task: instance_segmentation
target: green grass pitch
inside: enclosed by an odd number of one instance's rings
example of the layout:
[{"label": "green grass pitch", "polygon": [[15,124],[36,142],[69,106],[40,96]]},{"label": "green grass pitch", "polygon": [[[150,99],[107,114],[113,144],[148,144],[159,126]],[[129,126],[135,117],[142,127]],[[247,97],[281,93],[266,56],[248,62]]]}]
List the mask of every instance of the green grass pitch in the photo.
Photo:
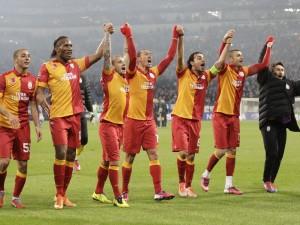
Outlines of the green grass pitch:
[{"label": "green grass pitch", "polygon": [[[47,122],[43,124],[43,141],[37,144],[33,134],[32,143],[31,158],[28,171],[29,175],[22,196],[23,201],[27,208],[20,210],[11,207],[9,203],[12,191],[16,169],[15,162],[11,162],[6,181],[6,199],[4,207],[0,211],[0,225],[7,225],[64,225],[68,224],[77,225],[104,225],[108,224],[117,225],[160,225],[164,224],[177,225],[200,225],[221,225],[225,224],[236,225],[285,225],[300,224],[300,171],[299,167],[300,157],[300,139],[298,133],[288,132],[288,137],[285,155],[282,164],[277,180],[279,192],[274,194],[267,193],[263,190],[261,181],[264,158],[263,144],[257,122],[241,122],[241,146],[238,150],[234,182],[245,194],[241,196],[231,196],[223,194],[225,178],[225,168],[224,159],[218,164],[212,174],[210,190],[207,194],[201,191],[199,184],[199,178],[207,163],[208,158],[213,150],[213,136],[210,122],[203,122],[201,134],[201,149],[195,160],[196,169],[194,176],[193,187],[199,195],[197,199],[188,199],[177,197],[171,201],[158,203],[153,200],[153,189],[148,166],[148,160],[144,151],[136,157],[130,186],[130,209],[121,209],[108,205],[99,204],[91,199],[96,183],[96,172],[101,155],[100,150],[100,143],[98,137],[98,126],[89,124],[89,143],[80,157],[82,170],[74,175],[68,193],[69,198],[78,204],[77,208],[57,211],[53,209],[54,184],[52,170],[52,165],[54,158],[54,152]],[[176,193],[178,183],[175,154],[171,152],[171,135],[170,128],[159,128],[160,141],[159,152],[160,160],[163,170],[163,185],[165,190]],[[112,197],[111,184],[107,181],[105,189],[108,196]]]}]

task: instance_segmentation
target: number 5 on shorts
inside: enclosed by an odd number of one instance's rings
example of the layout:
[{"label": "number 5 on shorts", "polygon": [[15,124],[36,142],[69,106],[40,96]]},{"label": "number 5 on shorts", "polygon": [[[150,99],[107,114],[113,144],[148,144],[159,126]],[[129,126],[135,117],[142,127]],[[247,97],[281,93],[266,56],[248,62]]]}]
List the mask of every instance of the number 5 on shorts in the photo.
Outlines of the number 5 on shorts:
[{"label": "number 5 on shorts", "polygon": [[30,143],[23,143],[23,152],[29,152],[30,150]]}]

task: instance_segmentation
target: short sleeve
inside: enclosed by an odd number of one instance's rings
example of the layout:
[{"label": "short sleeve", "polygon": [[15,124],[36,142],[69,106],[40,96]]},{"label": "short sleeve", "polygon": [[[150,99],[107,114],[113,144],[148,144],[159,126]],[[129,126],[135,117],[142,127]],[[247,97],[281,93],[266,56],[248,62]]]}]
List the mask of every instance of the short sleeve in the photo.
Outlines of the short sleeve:
[{"label": "short sleeve", "polygon": [[0,97],[2,97],[5,91],[6,86],[5,77],[4,75],[0,75]]},{"label": "short sleeve", "polygon": [[89,58],[90,57],[87,56],[77,59],[72,60],[78,65],[78,66],[80,70],[80,72],[82,72],[87,69],[88,69],[90,65]]},{"label": "short sleeve", "polygon": [[41,87],[47,87],[48,85],[49,73],[45,62],[41,67],[39,71],[38,78],[38,86]]}]

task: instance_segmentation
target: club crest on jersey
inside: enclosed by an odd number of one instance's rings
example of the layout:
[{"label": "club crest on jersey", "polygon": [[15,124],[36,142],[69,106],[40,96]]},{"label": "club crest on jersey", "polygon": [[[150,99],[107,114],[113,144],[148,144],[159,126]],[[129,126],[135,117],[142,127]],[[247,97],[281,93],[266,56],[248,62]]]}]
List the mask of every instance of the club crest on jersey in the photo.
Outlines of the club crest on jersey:
[{"label": "club crest on jersey", "polygon": [[74,64],[72,63],[71,62],[70,66],[73,70],[74,68]]},{"label": "club crest on jersey", "polygon": [[287,83],[286,85],[286,89],[289,90],[290,88],[290,87]]},{"label": "club crest on jersey", "polygon": [[27,85],[28,87],[28,89],[32,89],[33,87],[33,85],[31,81],[29,81]]},{"label": "club crest on jersey", "polygon": [[244,77],[245,75],[243,71],[241,71],[237,74],[241,77]]},{"label": "club crest on jersey", "polygon": [[206,78],[204,74],[203,76],[202,74],[201,79],[205,80]]},{"label": "club crest on jersey", "polygon": [[13,76],[10,80],[10,84],[13,85],[16,83],[16,78],[14,77]]}]

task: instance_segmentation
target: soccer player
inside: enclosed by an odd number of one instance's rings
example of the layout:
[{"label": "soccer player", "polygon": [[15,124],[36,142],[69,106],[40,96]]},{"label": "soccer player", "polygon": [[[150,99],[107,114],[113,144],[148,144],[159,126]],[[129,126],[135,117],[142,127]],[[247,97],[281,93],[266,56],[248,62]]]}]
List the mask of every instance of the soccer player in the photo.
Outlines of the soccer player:
[{"label": "soccer player", "polygon": [[81,142],[80,146],[76,149],[76,157],[74,163],[74,167],[73,171],[79,171],[81,170],[81,166],[79,162],[79,157],[82,152],[84,149],[85,145],[87,145],[88,141],[88,127],[87,123],[89,117],[92,118],[93,114],[92,115],[93,110],[92,103],[92,98],[91,93],[90,86],[86,77],[87,76],[81,76],[80,83],[80,87],[84,110],[81,114],[81,137],[80,142]]},{"label": "soccer player", "polygon": [[111,61],[111,34],[107,31],[105,32],[104,51],[104,62],[101,83],[104,92],[103,111],[100,117],[99,134],[102,146],[102,161],[99,166],[97,175],[98,179],[97,185],[95,191],[92,196],[93,199],[104,203],[112,203],[106,196],[103,191],[104,185],[108,176],[113,190],[114,196],[113,204],[118,207],[125,208],[130,207],[122,197],[119,187],[118,179],[119,179],[118,173],[119,169],[120,152],[120,148],[123,138],[123,126],[126,109],[128,92],[128,84],[125,77],[126,69],[124,58],[120,56],[115,56]]},{"label": "soccer player", "polygon": [[147,152],[150,163],[149,164],[149,168],[155,191],[154,200],[169,200],[174,198],[174,195],[163,191],[161,185],[161,168],[156,149],[158,138],[156,131],[156,125],[153,116],[153,106],[154,88],[156,83],[156,79],[164,72],[175,56],[178,39],[181,32],[180,27],[174,26],[171,44],[166,57],[156,66],[152,66],[152,52],[144,49],[140,51],[136,54],[135,46],[133,41],[131,25],[126,24],[121,27],[121,31],[127,42],[129,59],[129,63],[126,75],[129,83],[129,103],[127,117],[124,126],[124,150],[126,154],[122,168],[123,180],[123,197],[128,201],[128,187],[132,170],[132,165],[136,154],[140,152],[141,147]]},{"label": "soccer player", "polygon": [[[243,193],[233,185],[233,175],[235,166],[236,148],[239,147],[239,140],[240,126],[239,115],[240,103],[246,78],[259,72],[269,65],[270,57],[270,47],[268,47],[265,55],[261,63],[256,64],[249,66],[243,66],[243,60],[244,58],[242,53],[239,49],[230,50],[228,58],[229,58],[229,63],[222,68],[218,75],[218,80],[217,95],[214,107],[213,117],[212,119],[216,151],[211,155],[206,169],[202,175],[200,184],[203,190],[207,192],[209,188],[210,173],[219,160],[226,154],[226,178],[224,192],[229,194],[240,195]],[[226,40],[223,40],[220,53],[226,44]]]},{"label": "soccer player", "polygon": [[178,152],[177,165],[179,180],[178,194],[182,197],[197,197],[197,195],[191,187],[194,171],[194,159],[195,155],[199,150],[200,138],[201,120],[204,108],[206,92],[209,83],[215,76],[219,70],[223,68],[228,48],[234,31],[230,29],[225,36],[226,44],[218,61],[212,66],[210,70],[205,70],[205,59],[204,54],[198,51],[192,53],[189,57],[186,66],[184,62],[184,54],[183,33],[180,35],[178,45],[178,56],[176,72],[178,81],[178,96],[172,112],[172,144],[173,152]]},{"label": "soccer player", "polygon": [[28,70],[31,62],[31,57],[29,51],[26,49],[18,49],[13,53],[14,69],[4,73],[0,77],[0,103],[2,114],[0,114],[0,138],[1,142],[0,153],[0,209],[3,205],[4,195],[4,185],[7,172],[7,168],[10,162],[11,154],[17,162],[17,171],[15,179],[15,184],[11,204],[14,208],[23,208],[25,207],[21,200],[20,195],[26,182],[27,172],[27,162],[30,157],[30,146],[31,142],[28,109],[30,107],[37,137],[37,141],[41,141],[42,134],[40,129],[39,118],[35,99],[36,79]]},{"label": "soccer player", "polygon": [[[295,96],[299,96],[300,92],[300,81],[295,81],[291,80],[286,77],[284,64],[280,62],[277,62],[272,65],[271,69],[267,68],[259,73],[258,72],[257,79],[259,86],[259,126],[263,138],[265,151],[265,159],[263,176],[264,188],[268,193],[273,193],[278,191],[274,182],[280,167],[281,161],[283,157],[287,138],[287,128],[291,131],[298,132],[300,131],[295,117],[293,105],[295,101]],[[265,44],[259,58],[259,62],[261,62],[267,48],[269,47]]]},{"label": "soccer player", "polygon": [[[83,111],[83,106],[80,91],[80,79],[81,73],[87,69],[101,58],[103,54],[102,44],[99,45],[95,53],[75,60],[72,55],[72,42],[67,36],[59,36],[54,42],[54,48],[51,57],[53,58],[46,62],[41,66],[38,79],[37,99],[45,111],[49,113],[50,119],[50,129],[55,150],[55,159],[53,167],[56,190],[54,209],[63,209],[64,206],[71,207],[77,206],[67,198],[66,192],[71,179],[76,152],[76,148],[80,146],[80,115]],[[50,91],[51,95],[51,106],[49,106],[45,98],[44,92],[47,87]]]}]

